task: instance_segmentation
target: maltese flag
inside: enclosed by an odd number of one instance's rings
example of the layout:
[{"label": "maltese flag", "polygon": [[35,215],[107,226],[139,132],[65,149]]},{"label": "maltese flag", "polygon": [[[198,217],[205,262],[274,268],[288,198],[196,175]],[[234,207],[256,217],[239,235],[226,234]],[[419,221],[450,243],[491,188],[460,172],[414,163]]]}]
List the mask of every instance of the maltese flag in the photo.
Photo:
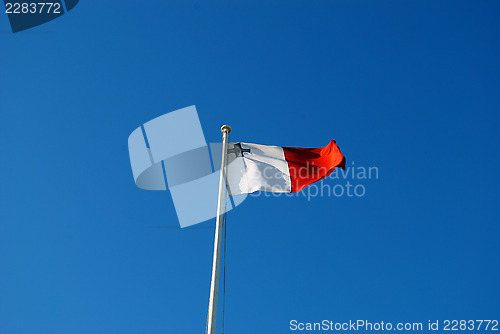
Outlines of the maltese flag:
[{"label": "maltese flag", "polygon": [[327,146],[319,148],[304,148],[271,146],[247,143],[228,143],[227,161],[227,183],[231,195],[250,193],[257,191],[288,193],[298,192],[307,186],[328,176],[336,167],[345,168],[345,158],[333,139]]}]

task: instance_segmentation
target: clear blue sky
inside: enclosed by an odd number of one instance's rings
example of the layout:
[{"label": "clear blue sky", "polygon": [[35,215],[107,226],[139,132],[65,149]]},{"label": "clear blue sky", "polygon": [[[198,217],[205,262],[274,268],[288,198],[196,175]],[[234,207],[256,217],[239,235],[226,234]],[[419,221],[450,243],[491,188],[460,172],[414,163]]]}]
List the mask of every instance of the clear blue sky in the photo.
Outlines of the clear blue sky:
[{"label": "clear blue sky", "polygon": [[454,319],[498,319],[500,309],[499,176],[500,2],[492,1],[162,1],[142,3],[136,1],[80,2],[69,14],[28,31],[12,34],[5,14],[0,15],[1,61],[0,90],[0,334],[118,333],[205,333],[213,245],[214,221],[186,229],[179,229],[169,192],[142,191],[134,185],[127,149],[127,136],[139,125],[167,112],[196,104],[208,143],[221,141],[220,125],[227,123],[233,127],[232,140],[287,146],[320,147],[335,139],[351,165],[379,167],[379,180],[363,181],[367,194],[361,198],[250,198],[228,216],[226,333],[289,333],[289,320],[307,321],[365,319],[372,321],[418,321]]}]

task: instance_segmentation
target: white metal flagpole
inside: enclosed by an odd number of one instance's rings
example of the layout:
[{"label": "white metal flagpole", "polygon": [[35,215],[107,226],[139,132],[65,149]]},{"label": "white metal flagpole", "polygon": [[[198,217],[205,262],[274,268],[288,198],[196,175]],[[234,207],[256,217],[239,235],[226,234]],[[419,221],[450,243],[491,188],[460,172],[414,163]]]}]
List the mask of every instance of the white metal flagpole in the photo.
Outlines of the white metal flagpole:
[{"label": "white metal flagpole", "polygon": [[220,128],[223,134],[222,152],[220,176],[217,213],[214,246],[213,262],[211,283],[209,303],[206,332],[208,334],[215,334],[216,326],[217,301],[218,295],[218,287],[220,263],[220,254],[222,229],[224,210],[225,192],[226,184],[225,179],[226,171],[227,149],[228,140],[231,129],[228,125],[224,125]]}]

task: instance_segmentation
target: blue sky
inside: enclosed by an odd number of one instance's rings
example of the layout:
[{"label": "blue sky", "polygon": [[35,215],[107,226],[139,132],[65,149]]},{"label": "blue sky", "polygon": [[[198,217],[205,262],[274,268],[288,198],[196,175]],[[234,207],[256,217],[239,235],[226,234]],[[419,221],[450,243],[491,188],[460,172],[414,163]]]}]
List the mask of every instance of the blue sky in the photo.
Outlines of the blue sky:
[{"label": "blue sky", "polygon": [[[0,37],[2,41],[0,88],[0,178],[0,333],[203,333],[205,329],[213,245],[213,220],[189,229],[179,229],[169,192],[142,191],[134,185],[127,149],[127,136],[141,124],[167,112],[196,104],[207,142],[221,141],[220,126],[225,123],[232,126],[231,140],[286,146],[320,147],[335,139],[352,166],[377,166],[379,179],[360,181],[367,189],[364,197],[318,197],[309,201],[304,197],[250,198],[228,215],[226,333],[289,333],[289,321],[354,320],[423,322],[450,319],[498,319],[500,292],[498,204],[500,49],[500,4],[496,1],[251,1],[96,2],[82,1],[71,12],[47,24],[12,35],[6,15],[0,15]],[[346,180],[327,180],[331,186]]]}]

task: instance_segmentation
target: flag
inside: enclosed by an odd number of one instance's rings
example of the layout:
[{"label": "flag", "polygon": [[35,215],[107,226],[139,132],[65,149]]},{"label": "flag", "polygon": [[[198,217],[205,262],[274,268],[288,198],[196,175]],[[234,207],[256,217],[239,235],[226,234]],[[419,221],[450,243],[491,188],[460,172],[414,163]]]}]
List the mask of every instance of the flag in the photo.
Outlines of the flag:
[{"label": "flag", "polygon": [[336,167],[345,168],[345,158],[333,139],[327,146],[319,148],[306,148],[271,146],[247,143],[228,143],[227,183],[231,195],[250,193],[257,191],[288,193],[298,192],[307,186],[330,175]]}]

